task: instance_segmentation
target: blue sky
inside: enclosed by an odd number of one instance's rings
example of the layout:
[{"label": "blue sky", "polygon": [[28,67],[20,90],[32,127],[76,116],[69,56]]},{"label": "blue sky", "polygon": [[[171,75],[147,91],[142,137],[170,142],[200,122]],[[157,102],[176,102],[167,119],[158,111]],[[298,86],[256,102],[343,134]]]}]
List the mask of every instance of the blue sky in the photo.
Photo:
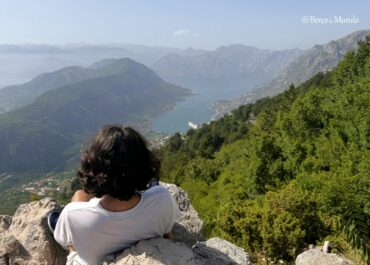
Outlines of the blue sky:
[{"label": "blue sky", "polygon": [[[117,43],[131,43],[158,46],[167,46],[185,48],[190,46],[196,48],[213,49],[219,46],[238,43],[271,49],[281,49],[298,47],[305,48],[339,38],[357,30],[370,28],[370,0],[350,0],[317,0],[303,1],[283,0],[279,1],[217,0],[108,0],[0,0],[0,43],[42,43],[59,44],[84,42],[94,44]],[[334,19],[339,17],[348,19],[352,19],[353,23],[339,23]],[[301,22],[304,15],[313,20],[305,23]],[[331,19],[335,23],[326,23]]]}]

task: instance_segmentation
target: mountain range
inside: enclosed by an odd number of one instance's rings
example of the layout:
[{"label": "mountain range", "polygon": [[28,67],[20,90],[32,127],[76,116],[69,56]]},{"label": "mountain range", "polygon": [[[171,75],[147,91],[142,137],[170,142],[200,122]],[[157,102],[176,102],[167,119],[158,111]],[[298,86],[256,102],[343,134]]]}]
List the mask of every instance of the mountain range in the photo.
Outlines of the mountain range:
[{"label": "mountain range", "polygon": [[57,45],[35,44],[0,44],[0,64],[7,67],[0,67],[0,88],[11,85],[20,84],[29,81],[33,78],[43,73],[50,72],[69,66],[82,66],[86,67],[94,62],[108,58],[121,58],[128,57],[141,63],[148,65],[153,63],[161,57],[169,53],[182,53],[186,51],[181,49],[166,47],[154,47],[142,45],[121,44],[92,45],[83,43],[77,44]]},{"label": "mountain range", "polygon": [[[92,68],[68,68],[41,76],[18,89],[31,89],[37,93],[43,93],[31,103],[12,111],[0,115],[0,172],[25,171],[49,171],[57,168],[62,169],[68,159],[76,155],[87,138],[99,128],[105,124],[114,123],[136,123],[145,122],[147,118],[154,116],[190,94],[189,90],[163,81],[157,74],[145,66],[130,59],[126,58],[94,64]],[[44,83],[44,86],[36,86]]]},{"label": "mountain range", "polygon": [[[323,45],[317,45],[306,51],[295,49],[280,51],[270,51],[242,45],[233,45],[221,47],[213,51],[190,49],[182,50],[158,48],[162,53],[168,53],[151,65],[157,73],[145,66],[131,59],[105,59],[92,64],[88,67],[72,66],[38,76],[29,82],[0,90],[0,112],[6,112],[0,116],[0,171],[48,171],[65,166],[65,161],[77,154],[82,142],[102,125],[108,123],[136,123],[145,122],[190,94],[189,90],[163,81],[160,77],[183,86],[198,89],[211,93],[213,89],[248,89],[258,86],[254,91],[254,98],[276,94],[292,83],[299,84],[318,72],[331,70],[343,57],[346,51],[354,49],[358,41],[370,34],[370,30],[362,30]],[[62,48],[51,46],[33,46],[21,51],[28,54],[43,52],[53,56],[65,52]],[[246,100],[224,101],[222,110],[230,110],[229,105],[234,108],[251,100],[248,96]],[[88,54],[90,49],[94,53],[103,48],[94,46],[90,47],[77,45],[67,48],[74,50],[82,49]],[[20,53],[19,47],[0,45],[0,52],[13,52]],[[147,47],[138,45],[137,52],[143,52]],[[118,50],[127,48],[116,46]]]},{"label": "mountain range", "polygon": [[370,35],[370,30],[361,30],[352,33],[344,37],[337,40],[333,40],[326,44],[313,46],[312,48],[302,52],[284,68],[280,69],[279,73],[267,83],[258,85],[250,92],[248,92],[244,95],[231,100],[224,100],[215,102],[217,117],[220,117],[238,107],[264,97],[276,95],[288,88],[290,84],[298,85],[306,81],[317,73],[330,71],[332,69],[342,60],[345,54],[349,51],[355,50],[359,41],[364,40],[366,36]]},{"label": "mountain range", "polygon": [[85,68],[77,66],[71,66],[53,72],[42,74],[33,79],[29,82],[19,85],[9,86],[0,90],[0,113],[14,109],[31,103],[42,94],[50,90],[70,84],[85,80],[92,79],[92,78],[102,76],[103,73],[91,68]]},{"label": "mountain range", "polygon": [[303,51],[299,49],[291,49],[279,51],[274,51],[259,49],[255,47],[240,45],[232,45],[228,46],[223,46],[213,51],[201,51],[185,54],[173,54],[165,55],[151,66],[162,78],[184,86],[202,90],[220,88],[220,89],[237,90],[244,89],[244,91],[256,85],[269,81],[280,73],[281,69],[283,69],[298,57]]},{"label": "mountain range", "polygon": [[341,61],[346,53],[356,49],[360,40],[364,40],[366,36],[370,35],[370,30],[360,30],[346,36],[337,40],[333,40],[328,43],[321,45],[316,45],[304,52],[299,56],[276,76],[269,84],[257,90],[258,96],[272,96],[281,92],[285,89],[292,83],[298,85],[306,81],[317,73],[330,71],[332,69]]}]

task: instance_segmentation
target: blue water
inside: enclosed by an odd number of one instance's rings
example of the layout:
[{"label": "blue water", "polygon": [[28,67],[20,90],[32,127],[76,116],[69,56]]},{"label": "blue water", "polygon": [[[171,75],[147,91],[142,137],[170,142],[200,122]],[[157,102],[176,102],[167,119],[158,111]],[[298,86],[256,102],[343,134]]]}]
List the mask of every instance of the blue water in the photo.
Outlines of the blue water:
[{"label": "blue water", "polygon": [[153,126],[154,131],[159,132],[171,133],[180,132],[185,132],[190,128],[187,122],[192,122],[196,124],[200,124],[209,122],[214,114],[214,113],[211,107],[214,100],[231,99],[246,93],[247,89],[229,89],[213,88],[212,90],[201,89],[193,90],[194,96],[189,97],[183,101],[177,103],[175,108],[154,119]]}]

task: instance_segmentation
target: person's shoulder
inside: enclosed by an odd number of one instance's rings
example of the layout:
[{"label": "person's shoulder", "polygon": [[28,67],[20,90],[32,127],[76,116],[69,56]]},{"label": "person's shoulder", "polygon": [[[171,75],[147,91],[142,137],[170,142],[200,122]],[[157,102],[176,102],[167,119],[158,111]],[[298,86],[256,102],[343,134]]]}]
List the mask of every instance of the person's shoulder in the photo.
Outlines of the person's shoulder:
[{"label": "person's shoulder", "polygon": [[167,197],[171,196],[170,193],[166,187],[160,186],[155,186],[145,191],[145,196],[146,198],[157,197],[165,196]]},{"label": "person's shoulder", "polygon": [[66,205],[63,210],[65,212],[69,212],[78,211],[84,209],[95,208],[98,201],[98,199],[96,198],[94,198],[87,202],[71,202]]}]

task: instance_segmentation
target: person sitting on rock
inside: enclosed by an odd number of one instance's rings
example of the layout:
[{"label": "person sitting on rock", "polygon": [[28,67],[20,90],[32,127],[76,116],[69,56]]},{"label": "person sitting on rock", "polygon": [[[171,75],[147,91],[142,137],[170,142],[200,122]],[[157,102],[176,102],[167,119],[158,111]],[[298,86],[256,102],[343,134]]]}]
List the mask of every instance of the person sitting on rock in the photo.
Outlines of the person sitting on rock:
[{"label": "person sitting on rock", "polygon": [[160,163],[148,148],[143,137],[130,127],[107,126],[100,130],[92,141],[90,146],[81,156],[81,164],[78,174],[83,189],[76,192],[73,197],[71,203],[67,204],[61,213],[56,224],[54,235],[55,240],[61,245],[70,249],[70,253],[67,259],[67,264],[85,264],[92,265],[101,264],[107,255],[129,247],[141,240],[157,237],[171,238],[171,230],[180,213],[178,207],[167,189],[161,186],[155,186],[148,189],[148,184],[152,179],[159,180]]}]

